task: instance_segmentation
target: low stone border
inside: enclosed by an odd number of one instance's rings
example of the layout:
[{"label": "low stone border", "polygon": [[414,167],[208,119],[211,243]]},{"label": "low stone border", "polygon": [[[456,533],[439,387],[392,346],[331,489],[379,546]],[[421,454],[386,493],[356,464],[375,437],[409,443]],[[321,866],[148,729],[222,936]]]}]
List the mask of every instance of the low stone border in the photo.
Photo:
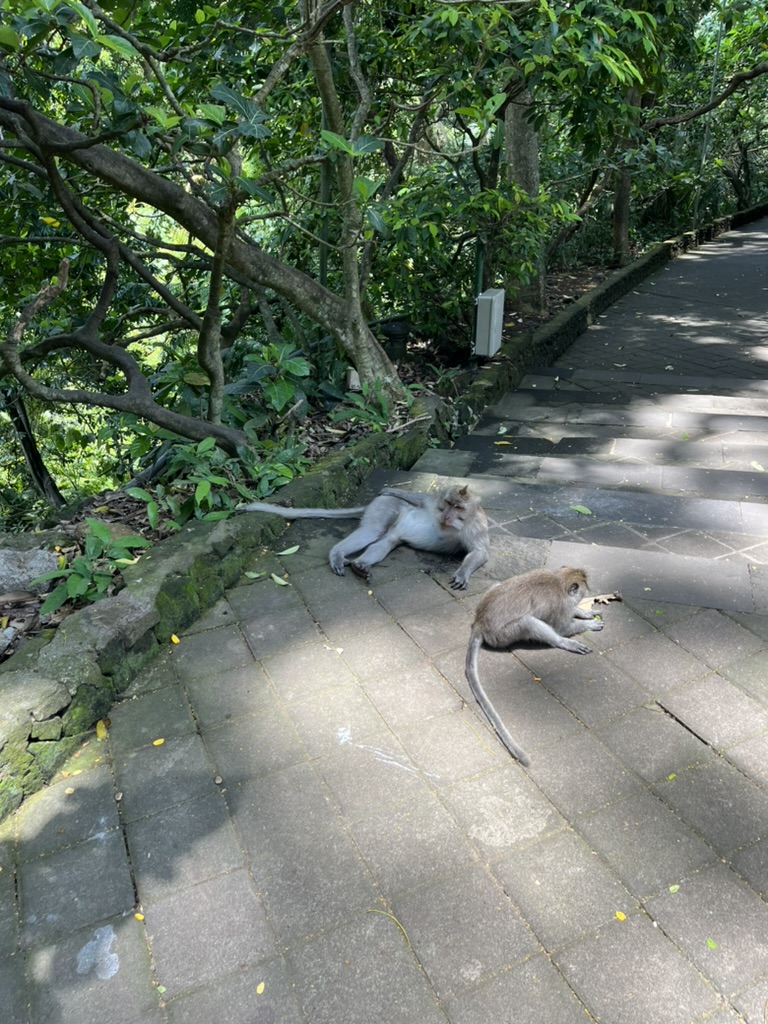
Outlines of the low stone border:
[{"label": "low stone border", "polygon": [[[115,596],[66,617],[51,638],[40,637],[0,666],[0,820],[17,807],[23,797],[41,788],[138,673],[168,644],[172,635],[191,624],[239,579],[251,556],[281,532],[285,525],[273,519],[245,515],[214,523],[195,522],[151,550],[125,572],[126,587]],[[604,310],[679,253],[728,230],[768,214],[767,203],[659,245],[627,267],[613,273],[602,284],[574,302],[534,334],[512,336],[481,370],[451,382],[462,393],[448,408],[426,398],[415,401],[411,413],[417,422],[402,437],[383,433],[368,436],[349,449],[333,453],[279,492],[296,506],[333,506],[348,498],[375,467],[410,468],[435,437],[442,441],[468,431],[487,407],[517,385],[532,367],[554,361]]]}]

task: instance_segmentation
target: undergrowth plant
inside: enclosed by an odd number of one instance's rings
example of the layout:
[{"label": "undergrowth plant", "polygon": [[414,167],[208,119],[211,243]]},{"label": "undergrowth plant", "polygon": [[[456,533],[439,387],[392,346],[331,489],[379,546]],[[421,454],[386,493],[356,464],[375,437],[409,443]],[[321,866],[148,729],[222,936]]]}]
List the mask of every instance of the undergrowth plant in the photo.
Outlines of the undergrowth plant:
[{"label": "undergrowth plant", "polygon": [[48,595],[40,608],[41,615],[53,612],[69,601],[76,605],[96,602],[107,595],[121,569],[137,561],[138,556],[131,555],[134,549],[151,546],[151,542],[145,538],[137,535],[113,537],[106,523],[100,520],[87,517],[86,522],[88,528],[84,540],[82,554],[76,556],[69,565],[63,565],[58,569],[42,575],[33,580],[33,584],[55,579],[62,580]]}]

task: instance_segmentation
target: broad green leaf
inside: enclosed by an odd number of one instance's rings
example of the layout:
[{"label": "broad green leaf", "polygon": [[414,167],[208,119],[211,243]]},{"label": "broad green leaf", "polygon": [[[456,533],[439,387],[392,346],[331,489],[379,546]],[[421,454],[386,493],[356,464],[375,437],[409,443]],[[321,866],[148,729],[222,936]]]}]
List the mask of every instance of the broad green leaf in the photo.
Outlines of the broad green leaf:
[{"label": "broad green leaf", "polygon": [[18,35],[10,26],[0,25],[0,46],[14,50],[18,50],[20,47],[20,40]]},{"label": "broad green leaf", "polygon": [[108,34],[100,34],[95,37],[95,41],[129,59],[138,59],[139,55],[130,42],[119,36]]},{"label": "broad green leaf", "polygon": [[591,510],[585,506],[581,505],[573,505],[568,507],[579,514],[586,515],[592,515]]},{"label": "broad green leaf", "polygon": [[219,105],[204,103],[199,105],[199,112],[202,117],[220,126],[223,124],[226,118],[226,107]]},{"label": "broad green leaf", "polygon": [[271,573],[271,579],[277,584],[281,586],[289,586],[288,581],[280,577],[274,573]]},{"label": "broad green leaf", "polygon": [[370,136],[361,135],[355,140],[352,151],[356,155],[369,154],[383,149],[384,143],[378,139]]},{"label": "broad green leaf", "polygon": [[195,489],[195,503],[198,505],[210,494],[211,488],[210,480],[200,480]]},{"label": "broad green leaf", "polygon": [[320,133],[321,140],[330,148],[339,150],[353,156],[354,151],[350,143],[341,136],[328,130],[323,129]]},{"label": "broad green leaf", "polygon": [[284,550],[276,553],[279,555],[291,555],[295,553],[299,550],[299,545],[295,545]]},{"label": "broad green leaf", "polygon": [[84,5],[77,0],[65,0],[66,5],[78,13],[87,26],[89,31],[92,36],[98,35],[99,31],[99,24],[92,12]]},{"label": "broad green leaf", "polygon": [[112,539],[110,531],[108,527],[103,521],[86,517],[86,522],[89,529],[94,536],[105,543],[110,543]]},{"label": "broad green leaf", "polygon": [[203,454],[215,447],[216,442],[214,438],[209,436],[198,443],[196,450],[197,454]]},{"label": "broad green leaf", "polygon": [[61,583],[51,592],[43,603],[40,608],[40,614],[47,614],[58,610],[68,599],[67,588],[65,583]]}]

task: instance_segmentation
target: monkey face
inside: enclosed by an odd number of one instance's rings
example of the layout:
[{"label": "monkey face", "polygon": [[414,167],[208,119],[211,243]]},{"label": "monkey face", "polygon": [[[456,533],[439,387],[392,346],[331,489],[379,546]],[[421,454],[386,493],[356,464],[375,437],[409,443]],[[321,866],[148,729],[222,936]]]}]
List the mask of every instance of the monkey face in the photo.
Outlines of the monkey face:
[{"label": "monkey face", "polygon": [[461,530],[463,526],[464,520],[463,515],[465,506],[442,500],[438,503],[439,521],[442,528]]}]

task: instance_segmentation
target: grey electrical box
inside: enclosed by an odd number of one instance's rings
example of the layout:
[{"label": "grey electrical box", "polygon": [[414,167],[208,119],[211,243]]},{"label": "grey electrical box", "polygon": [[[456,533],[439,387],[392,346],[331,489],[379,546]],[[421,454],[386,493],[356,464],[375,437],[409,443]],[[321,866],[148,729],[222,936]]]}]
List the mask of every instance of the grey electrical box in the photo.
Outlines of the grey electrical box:
[{"label": "grey electrical box", "polygon": [[478,296],[475,341],[475,355],[491,358],[500,349],[503,325],[505,290],[498,288],[486,290]]}]

